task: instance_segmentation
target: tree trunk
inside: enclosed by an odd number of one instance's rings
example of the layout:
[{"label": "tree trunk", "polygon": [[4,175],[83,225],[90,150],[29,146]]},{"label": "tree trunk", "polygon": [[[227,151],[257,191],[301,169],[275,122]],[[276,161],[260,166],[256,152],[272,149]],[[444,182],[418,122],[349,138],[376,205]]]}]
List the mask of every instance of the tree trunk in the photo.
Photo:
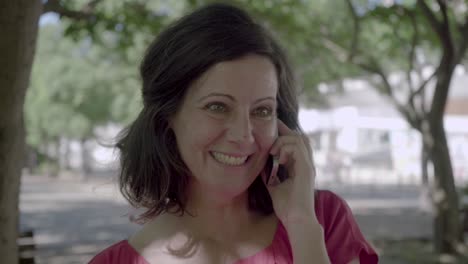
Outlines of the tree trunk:
[{"label": "tree trunk", "polygon": [[423,141],[422,143],[421,156],[421,166],[422,182],[422,186],[425,188],[429,188],[429,177],[428,168],[430,159],[429,156],[430,155],[429,152],[430,147]]},{"label": "tree trunk", "polygon": [[28,172],[30,175],[34,175],[36,173],[38,165],[37,151],[33,148],[31,146],[27,146],[26,149],[26,156],[27,162],[26,167],[28,168]]},{"label": "tree trunk", "polygon": [[70,139],[66,137],[64,137],[64,149],[65,147],[63,158],[63,163],[64,161],[63,168],[64,170],[69,171],[71,170],[70,156],[71,154],[71,148],[70,143],[71,145]]},{"label": "tree trunk", "polygon": [[88,143],[87,139],[81,139],[81,149],[82,169],[82,174],[83,178],[82,179],[86,181],[90,175],[92,170],[91,167],[91,159],[88,146],[87,143]]},{"label": "tree trunk", "polygon": [[434,144],[430,154],[434,168],[435,176],[435,190],[433,195],[436,209],[434,223],[434,245],[437,252],[444,253],[456,253],[457,244],[463,240],[461,229],[459,209],[458,205],[459,203],[454,181],[453,172],[445,132],[442,121],[438,122],[431,122],[431,130],[434,140]]},{"label": "tree trunk", "polygon": [[18,249],[17,245],[18,227],[18,210],[19,190],[21,171],[24,159],[25,146],[24,141],[23,107],[25,95],[28,86],[34,57],[39,18],[42,11],[42,2],[38,0],[17,0],[13,1],[1,0],[0,5],[0,56],[1,60],[0,67],[0,250],[1,262],[7,264],[18,263]]},{"label": "tree trunk", "polygon": [[60,137],[53,137],[51,144],[52,149],[51,150],[51,158],[52,156],[50,167],[50,176],[54,178],[58,178],[60,171]]},{"label": "tree trunk", "polygon": [[[432,147],[427,141],[423,140],[421,150],[421,170],[422,182],[420,188],[420,209],[425,212],[433,213],[432,189],[429,179],[430,148]],[[426,135],[422,137],[428,137]]]},{"label": "tree trunk", "polygon": [[435,250],[439,253],[447,253],[449,254],[462,253],[457,251],[459,245],[463,240],[459,209],[459,202],[454,180],[453,170],[444,126],[444,117],[447,100],[455,66],[454,50],[449,47],[444,47],[443,54],[437,71],[437,81],[432,100],[431,109],[429,115],[429,123],[430,133],[432,137],[432,147],[430,150],[430,158],[434,167],[434,190],[433,197],[435,209],[434,226],[434,244]]}]

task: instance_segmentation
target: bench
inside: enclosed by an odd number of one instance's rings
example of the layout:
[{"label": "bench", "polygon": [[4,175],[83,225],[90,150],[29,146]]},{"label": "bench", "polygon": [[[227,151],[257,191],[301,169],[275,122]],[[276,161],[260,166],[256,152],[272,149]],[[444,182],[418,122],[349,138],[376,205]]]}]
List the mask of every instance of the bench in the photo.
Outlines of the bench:
[{"label": "bench", "polygon": [[31,230],[26,230],[21,232],[20,233],[17,242],[19,250],[19,264],[35,264],[35,256],[36,246],[34,240],[34,232]]}]

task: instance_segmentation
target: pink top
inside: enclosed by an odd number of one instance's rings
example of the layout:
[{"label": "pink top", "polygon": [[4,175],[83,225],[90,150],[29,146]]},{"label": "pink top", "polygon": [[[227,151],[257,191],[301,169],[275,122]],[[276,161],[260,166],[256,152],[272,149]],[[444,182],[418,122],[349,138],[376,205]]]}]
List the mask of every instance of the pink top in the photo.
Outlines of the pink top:
[{"label": "pink top", "polygon": [[[344,200],[332,192],[328,191],[317,191],[315,210],[317,218],[324,230],[325,240],[327,251],[332,264],[346,264],[354,259],[359,258],[361,264],[373,264],[378,263],[378,257],[376,253],[363,236],[354,218],[350,209]],[[252,256],[238,261],[236,264],[293,264],[293,259],[292,252],[286,231],[283,225],[280,223],[275,234],[273,241],[268,247]],[[123,240],[109,247],[94,257],[88,264],[149,264],[128,242],[127,240]]]}]

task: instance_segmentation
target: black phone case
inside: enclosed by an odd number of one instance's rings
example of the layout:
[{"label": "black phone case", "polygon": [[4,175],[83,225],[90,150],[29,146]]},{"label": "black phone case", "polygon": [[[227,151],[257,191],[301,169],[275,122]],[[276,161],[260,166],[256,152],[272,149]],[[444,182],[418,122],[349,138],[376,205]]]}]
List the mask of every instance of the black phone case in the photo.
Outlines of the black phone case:
[{"label": "black phone case", "polygon": [[[288,173],[286,168],[282,165],[280,164],[278,168],[277,175],[278,178],[280,182],[281,182],[285,181],[288,177]],[[273,157],[274,156],[270,155],[267,161],[266,168],[266,173],[267,177],[266,182],[268,184],[270,180],[271,171],[273,166]]]}]

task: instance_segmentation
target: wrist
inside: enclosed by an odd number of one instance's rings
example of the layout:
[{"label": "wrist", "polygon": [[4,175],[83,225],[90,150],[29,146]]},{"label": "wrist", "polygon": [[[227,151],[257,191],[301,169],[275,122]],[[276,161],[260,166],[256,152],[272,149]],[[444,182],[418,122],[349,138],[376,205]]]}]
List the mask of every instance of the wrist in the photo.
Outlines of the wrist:
[{"label": "wrist", "polygon": [[318,221],[316,217],[315,213],[306,213],[308,214],[292,215],[291,215],[286,218],[282,221],[286,229],[290,228],[293,229],[297,227],[302,228],[306,227],[309,228],[313,229],[318,227],[322,228]]},{"label": "wrist", "polygon": [[292,263],[298,264],[302,264],[309,263],[313,259],[315,263],[326,264],[330,264],[328,254],[324,237],[324,231],[321,225],[317,222],[318,223],[309,222],[309,223],[300,225],[300,224],[293,225],[289,225],[286,229],[291,246],[293,255],[294,262]]},{"label": "wrist", "polygon": [[319,238],[323,238],[324,233],[324,229],[323,228],[318,221],[309,221],[308,223],[298,222],[291,222],[284,224],[283,224],[287,232],[290,237],[301,236],[307,235],[312,237]]}]

